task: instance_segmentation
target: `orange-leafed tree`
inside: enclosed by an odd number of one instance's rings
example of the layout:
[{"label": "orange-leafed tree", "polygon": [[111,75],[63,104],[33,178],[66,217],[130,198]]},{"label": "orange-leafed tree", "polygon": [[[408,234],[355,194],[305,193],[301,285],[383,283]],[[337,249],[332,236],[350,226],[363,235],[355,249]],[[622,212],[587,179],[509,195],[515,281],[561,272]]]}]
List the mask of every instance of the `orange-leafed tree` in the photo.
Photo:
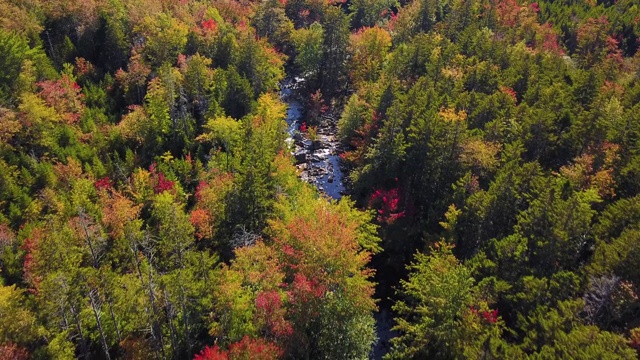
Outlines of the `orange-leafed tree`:
[{"label": "orange-leafed tree", "polygon": [[289,311],[288,317],[293,327],[291,343],[296,345],[287,349],[295,357],[315,356],[329,358],[361,358],[367,355],[375,338],[372,313],[376,308],[373,298],[373,284],[369,279],[373,272],[366,267],[372,254],[363,247],[375,250],[374,229],[364,225],[363,219],[371,216],[359,213],[350,208],[347,201],[337,205],[330,205],[322,200],[307,199],[308,204],[285,214],[282,219],[273,220],[270,225],[270,232],[279,256],[286,281],[283,287],[287,290]]}]

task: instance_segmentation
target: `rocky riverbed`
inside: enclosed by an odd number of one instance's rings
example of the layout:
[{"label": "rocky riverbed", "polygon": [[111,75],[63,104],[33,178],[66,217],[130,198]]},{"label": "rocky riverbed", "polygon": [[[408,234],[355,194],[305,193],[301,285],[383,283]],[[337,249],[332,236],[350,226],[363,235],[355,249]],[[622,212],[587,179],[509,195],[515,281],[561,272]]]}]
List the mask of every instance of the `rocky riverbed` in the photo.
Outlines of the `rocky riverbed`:
[{"label": "rocky riverbed", "polygon": [[301,171],[300,175],[302,179],[317,186],[319,190],[334,199],[339,200],[345,193],[345,189],[343,174],[340,164],[340,145],[336,137],[337,127],[337,117],[329,116],[323,116],[318,126],[317,137],[315,141],[309,140],[307,136],[300,131],[300,126],[305,120],[303,116],[304,110],[302,101],[297,98],[296,90],[303,80],[299,78],[290,78],[282,82],[280,95],[282,100],[288,104],[287,120],[289,135],[289,142],[293,144],[293,153],[296,160],[296,165]]}]

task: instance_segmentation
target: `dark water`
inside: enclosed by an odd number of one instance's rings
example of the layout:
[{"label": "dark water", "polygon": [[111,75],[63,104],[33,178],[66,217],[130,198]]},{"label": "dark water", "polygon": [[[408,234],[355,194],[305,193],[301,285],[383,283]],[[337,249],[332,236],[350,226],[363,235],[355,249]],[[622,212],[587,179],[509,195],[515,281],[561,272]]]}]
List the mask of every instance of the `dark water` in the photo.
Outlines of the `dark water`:
[{"label": "dark water", "polygon": [[[337,119],[325,118],[318,127],[318,141],[314,144],[299,133],[300,126],[304,121],[304,107],[301,101],[296,96],[296,89],[303,79],[297,78],[289,78],[281,83],[280,97],[288,106],[286,121],[288,125],[289,142],[292,146],[292,150],[296,159],[297,167],[302,170],[300,175],[302,179],[317,186],[321,192],[336,200],[341,199],[346,193],[343,174],[340,164],[340,145],[336,137],[337,129]],[[370,359],[381,359],[390,349],[389,341],[394,335],[392,330],[393,322],[389,301],[381,301],[379,305],[379,311],[374,314],[376,322],[376,332],[378,341],[372,350]]]}]

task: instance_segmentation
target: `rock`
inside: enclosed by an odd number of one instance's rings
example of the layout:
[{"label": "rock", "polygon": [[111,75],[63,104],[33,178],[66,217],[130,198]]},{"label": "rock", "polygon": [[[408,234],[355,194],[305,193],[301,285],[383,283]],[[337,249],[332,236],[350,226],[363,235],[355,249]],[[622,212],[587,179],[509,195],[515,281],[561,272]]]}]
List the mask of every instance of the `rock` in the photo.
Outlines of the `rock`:
[{"label": "rock", "polygon": [[334,180],[333,177],[330,176],[327,181],[330,183],[333,183]]},{"label": "rock", "polygon": [[300,164],[308,162],[307,161],[307,153],[305,150],[301,150],[294,153],[294,157],[296,162],[296,164]]},{"label": "rock", "polygon": [[316,163],[320,163],[325,161],[326,160],[326,156],[322,156],[324,155],[320,153],[313,153],[310,157],[310,161]]}]

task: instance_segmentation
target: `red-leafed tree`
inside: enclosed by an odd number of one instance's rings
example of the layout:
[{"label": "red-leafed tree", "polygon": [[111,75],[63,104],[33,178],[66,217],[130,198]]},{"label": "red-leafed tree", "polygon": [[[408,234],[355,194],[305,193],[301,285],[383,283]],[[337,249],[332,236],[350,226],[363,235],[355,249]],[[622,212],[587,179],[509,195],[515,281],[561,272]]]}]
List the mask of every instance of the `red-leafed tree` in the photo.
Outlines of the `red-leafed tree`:
[{"label": "red-leafed tree", "polygon": [[245,336],[241,341],[230,345],[228,353],[229,353],[229,360],[274,360],[279,358],[282,352],[277,346],[261,339],[252,339],[247,336]]},{"label": "red-leafed tree", "polygon": [[21,247],[25,252],[23,263],[23,275],[25,282],[32,286],[32,291],[36,292],[41,281],[41,277],[38,273],[38,254],[41,244],[41,240],[43,239],[44,235],[41,229],[34,229],[24,241]]},{"label": "red-leafed tree", "polygon": [[543,51],[558,55],[564,55],[565,52],[558,40],[558,35],[550,23],[546,23],[539,26],[537,32],[537,47]]},{"label": "red-leafed tree", "polygon": [[379,208],[377,220],[382,223],[390,224],[394,222],[405,215],[405,211],[400,211],[400,203],[399,188],[394,188],[389,190],[381,189],[375,190],[371,197],[370,205]]},{"label": "red-leafed tree", "polygon": [[53,107],[65,122],[69,124],[76,123],[80,118],[84,110],[83,96],[80,86],[72,79],[68,75],[64,74],[61,79],[53,81],[49,80],[39,82],[38,85],[41,89],[39,94],[46,102],[49,106]]},{"label": "red-leafed tree", "polygon": [[194,355],[194,360],[229,360],[228,352],[220,349],[218,345],[212,346],[207,346],[198,354]]},{"label": "red-leafed tree", "polygon": [[175,182],[170,180],[166,177],[164,173],[160,172],[157,168],[157,164],[153,163],[149,168],[149,170],[153,184],[153,189],[155,194],[159,194],[165,191],[171,192],[175,190]]},{"label": "red-leafed tree", "polygon": [[97,191],[98,190],[108,190],[113,188],[113,183],[108,176],[95,180],[94,185]]},{"label": "red-leafed tree", "polygon": [[256,316],[259,323],[263,324],[266,338],[285,338],[293,334],[293,330],[290,323],[285,319],[286,313],[286,309],[284,306],[283,296],[276,290],[269,291],[265,291],[257,294],[255,302],[256,306]]},{"label": "red-leafed tree", "polygon": [[231,344],[228,350],[221,350],[217,344],[212,347],[208,346],[195,356],[193,360],[274,360],[279,358],[282,352],[277,346],[262,339],[253,339],[247,336],[245,336],[241,341]]},{"label": "red-leafed tree", "polygon": [[580,25],[577,31],[577,45],[576,54],[580,63],[583,67],[590,68],[597,64],[606,60],[608,67],[616,66],[620,66],[622,62],[622,55],[619,46],[618,40],[610,34],[611,29],[611,25],[607,17],[604,15],[598,18],[590,18],[584,23]]},{"label": "red-leafed tree", "polygon": [[207,211],[203,209],[194,209],[190,214],[190,220],[195,229],[195,234],[199,241],[205,238],[210,238],[212,235],[211,217]]},{"label": "red-leafed tree", "polygon": [[309,120],[310,124],[316,124],[320,121],[320,117],[325,114],[329,107],[326,105],[321,92],[318,89],[315,93],[311,94],[308,103],[307,113],[307,117]]},{"label": "red-leafed tree", "polygon": [[523,7],[520,6],[516,0],[497,0],[492,2],[492,7],[495,8],[497,18],[501,26],[508,28],[514,28],[518,20],[518,17]]}]

